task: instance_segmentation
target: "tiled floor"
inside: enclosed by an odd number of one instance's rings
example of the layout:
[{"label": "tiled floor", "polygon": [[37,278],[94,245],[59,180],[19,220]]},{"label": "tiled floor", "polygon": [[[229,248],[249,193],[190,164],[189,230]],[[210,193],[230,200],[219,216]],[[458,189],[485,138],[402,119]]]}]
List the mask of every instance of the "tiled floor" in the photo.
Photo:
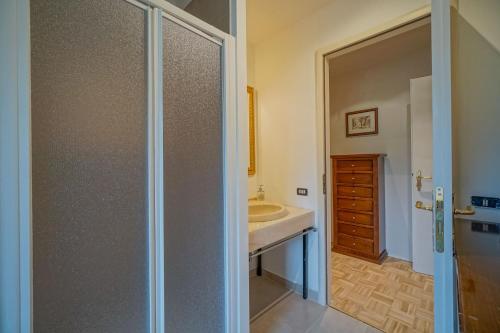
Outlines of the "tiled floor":
[{"label": "tiled floor", "polygon": [[250,318],[253,318],[263,311],[269,306],[278,301],[290,293],[286,286],[264,275],[260,276],[254,275],[250,277]]},{"label": "tiled floor", "polygon": [[379,333],[381,332],[363,323],[329,307],[324,307],[316,303],[302,299],[300,295],[296,294],[291,294],[251,324],[251,333]]},{"label": "tiled floor", "polygon": [[410,263],[389,257],[380,265],[333,252],[331,270],[332,275],[330,305],[335,308],[355,318],[386,332],[433,332],[433,277],[412,271]]}]

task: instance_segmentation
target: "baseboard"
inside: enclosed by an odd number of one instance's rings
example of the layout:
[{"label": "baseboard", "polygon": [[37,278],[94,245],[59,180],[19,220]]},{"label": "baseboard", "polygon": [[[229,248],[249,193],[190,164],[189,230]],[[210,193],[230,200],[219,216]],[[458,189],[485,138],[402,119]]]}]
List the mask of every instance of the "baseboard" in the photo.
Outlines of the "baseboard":
[{"label": "baseboard", "polygon": [[387,256],[385,257],[389,257],[397,259],[408,262],[412,263],[411,262],[413,261],[409,258],[405,258],[397,255],[389,254],[391,253],[387,252]]}]

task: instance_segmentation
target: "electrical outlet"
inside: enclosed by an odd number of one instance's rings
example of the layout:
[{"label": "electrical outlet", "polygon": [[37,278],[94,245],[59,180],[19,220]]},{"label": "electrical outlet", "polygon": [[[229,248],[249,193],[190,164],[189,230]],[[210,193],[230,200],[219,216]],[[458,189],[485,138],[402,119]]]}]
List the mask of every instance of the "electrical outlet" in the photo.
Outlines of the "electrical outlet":
[{"label": "electrical outlet", "polygon": [[297,195],[303,196],[307,196],[308,194],[308,189],[306,188],[297,188]]},{"label": "electrical outlet", "polygon": [[474,206],[478,207],[495,208],[500,209],[500,199],[498,198],[487,197],[477,196],[472,196],[471,199],[471,204]]},{"label": "electrical outlet", "polygon": [[492,223],[474,222],[472,222],[471,226],[471,230],[477,232],[500,234],[500,226],[496,224]]}]

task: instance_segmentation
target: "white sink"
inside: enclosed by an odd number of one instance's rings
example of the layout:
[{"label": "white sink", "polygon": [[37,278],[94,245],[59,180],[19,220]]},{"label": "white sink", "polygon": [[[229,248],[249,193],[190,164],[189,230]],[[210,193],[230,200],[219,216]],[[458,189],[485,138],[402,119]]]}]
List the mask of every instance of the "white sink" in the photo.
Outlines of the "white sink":
[{"label": "white sink", "polygon": [[249,222],[263,222],[275,220],[284,217],[289,214],[286,207],[280,204],[267,202],[263,201],[253,201],[249,202],[248,211],[249,216],[248,217]]},{"label": "white sink", "polygon": [[[271,221],[254,222],[248,223],[249,239],[249,252],[253,252],[268,245],[276,242],[310,227],[314,226],[314,213],[312,210],[289,206],[285,206],[287,213],[287,215]],[[257,201],[257,203],[262,203],[262,201]]]}]

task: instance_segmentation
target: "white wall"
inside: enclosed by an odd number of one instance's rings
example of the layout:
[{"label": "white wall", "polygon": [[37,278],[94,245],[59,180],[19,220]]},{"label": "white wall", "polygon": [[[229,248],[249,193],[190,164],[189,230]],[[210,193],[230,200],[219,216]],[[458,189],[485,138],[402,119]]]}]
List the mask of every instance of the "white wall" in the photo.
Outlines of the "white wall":
[{"label": "white wall", "polygon": [[[385,175],[386,243],[388,255],[411,261],[411,187],[410,122],[409,107],[410,102],[409,79],[431,75],[431,61],[430,34],[428,47],[419,49],[404,53],[398,52],[397,57],[389,56],[362,68],[356,67],[352,71],[336,74],[335,67],[335,59],[330,67],[331,125],[331,154],[385,153]],[[345,112],[378,107],[379,123],[379,134],[374,136],[345,137]],[[370,49],[363,51],[366,58],[370,57]]]},{"label": "white wall", "polygon": [[[258,106],[261,149],[260,150],[260,177],[267,190],[266,195],[270,199],[301,207],[314,209],[318,200],[323,200],[315,196],[316,190],[317,168],[316,161],[317,153],[315,107],[315,52],[320,48],[364,32],[393,19],[429,4],[430,0],[382,0],[376,1],[352,0],[350,1],[334,1],[284,30],[255,45],[255,85],[258,90]],[[294,282],[299,282],[301,277],[301,242],[297,241],[282,250],[278,250],[264,257],[265,268]],[[311,238],[309,250],[310,256],[309,280],[312,291],[317,291],[319,286],[319,249],[318,238],[315,233]],[[295,194],[298,186],[309,188],[309,197],[300,197]]]},{"label": "white wall", "polygon": [[[459,15],[455,17],[454,31],[453,66],[453,114],[454,126],[453,130],[454,158],[454,186],[456,206],[464,206],[470,203],[470,196],[475,195],[500,197],[500,146],[500,133],[499,129],[500,121],[500,0],[460,0],[459,5]],[[500,222],[500,209],[492,209],[476,208],[476,215],[472,219]]]},{"label": "white wall", "polygon": [[[255,122],[256,128],[256,152],[255,150],[256,158],[256,171],[254,175],[248,177],[248,197],[255,197],[259,183],[260,161],[259,154],[259,150],[260,146],[258,141],[259,137],[258,132],[259,131],[257,119],[258,119],[258,105],[256,102],[254,105],[255,109],[256,123]],[[251,44],[247,44],[247,85],[254,87],[254,96],[257,102],[258,94],[258,90],[255,86],[255,59],[254,48]]]},{"label": "white wall", "polygon": [[[254,175],[248,177],[248,197],[251,198],[256,197],[257,193],[257,188],[259,184],[259,174],[260,170],[259,165],[260,161],[259,154],[259,139],[258,130],[259,130],[257,121],[258,117],[258,110],[257,106],[258,91],[256,86],[255,88],[255,61],[254,46],[247,42],[247,85],[254,87],[255,102],[254,106],[255,110],[254,110],[256,118],[255,128],[256,132],[255,141],[256,139],[256,171]],[[256,269],[257,265],[257,260],[253,258],[250,263],[249,269],[251,270]]]},{"label": "white wall", "polygon": [[0,142],[0,332],[24,332],[29,330],[30,307],[26,304],[26,299],[29,295],[29,283],[28,277],[29,263],[26,244],[28,237],[27,227],[30,223],[28,211],[29,199],[28,191],[30,178],[27,165],[29,150],[29,136],[26,132],[28,122],[29,86],[29,45],[28,41],[29,31],[29,1],[23,0],[1,0],[0,5]]},{"label": "white wall", "polygon": [[18,195],[18,156],[17,152],[18,146],[17,134],[18,122],[18,103],[17,99],[18,89],[17,67],[19,56],[17,51],[16,28],[16,1],[0,1],[0,62],[0,114],[0,230],[0,332],[18,332],[20,328],[20,315],[18,310],[20,306],[19,295],[19,246],[19,212],[17,208],[19,204]]},{"label": "white wall", "polygon": [[247,45],[247,82],[249,86],[254,86],[255,84],[255,49],[253,45],[249,43]]},{"label": "white wall", "polygon": [[466,20],[471,27],[472,27],[480,34],[481,38],[488,42],[498,50],[500,50],[500,1],[496,0],[459,0],[459,3],[458,7],[460,16]]}]

